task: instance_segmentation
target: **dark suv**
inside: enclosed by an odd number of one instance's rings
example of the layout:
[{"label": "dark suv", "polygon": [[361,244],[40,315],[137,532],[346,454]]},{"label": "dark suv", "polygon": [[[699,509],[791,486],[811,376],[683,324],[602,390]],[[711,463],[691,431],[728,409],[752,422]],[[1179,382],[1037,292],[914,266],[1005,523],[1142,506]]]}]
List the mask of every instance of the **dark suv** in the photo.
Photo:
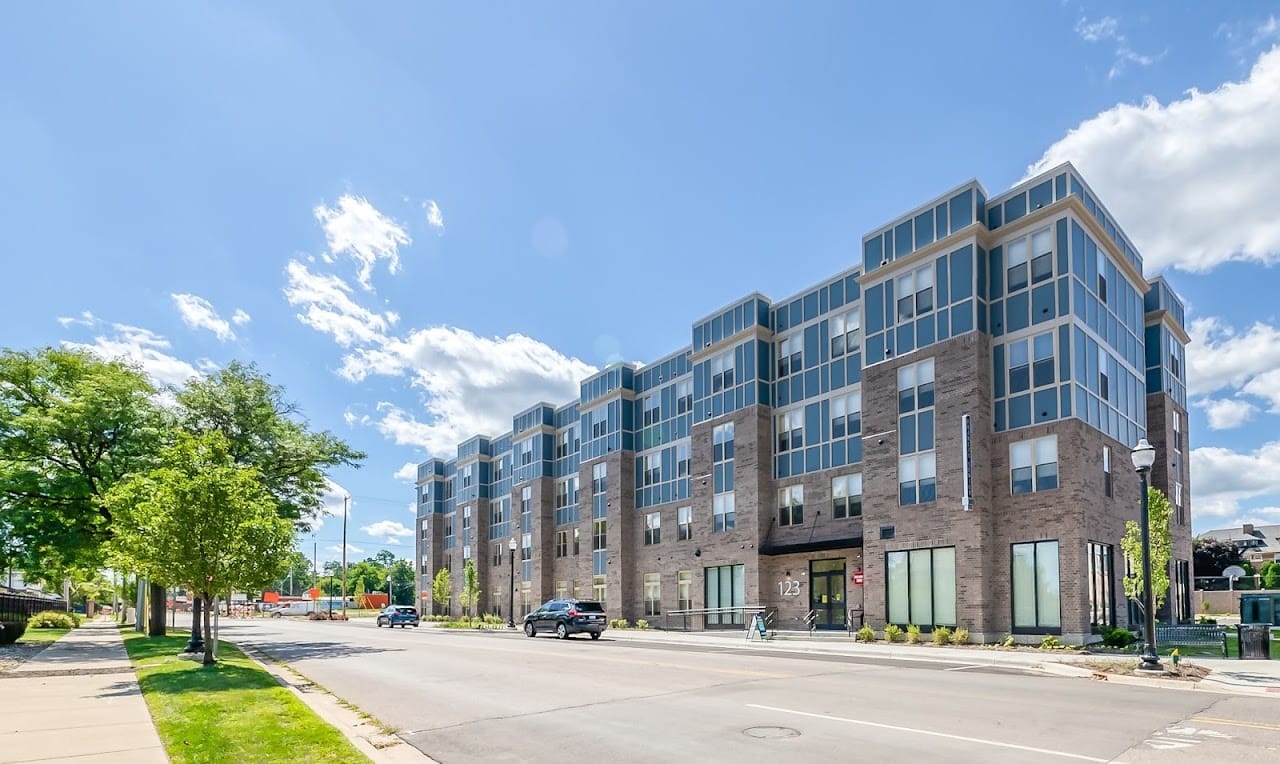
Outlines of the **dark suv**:
[{"label": "dark suv", "polygon": [[524,617],[524,632],[529,637],[533,637],[541,631],[553,631],[559,639],[567,639],[570,635],[588,632],[593,640],[597,640],[607,627],[607,619],[604,608],[600,602],[596,601],[568,599],[554,599],[545,603],[537,609]]}]

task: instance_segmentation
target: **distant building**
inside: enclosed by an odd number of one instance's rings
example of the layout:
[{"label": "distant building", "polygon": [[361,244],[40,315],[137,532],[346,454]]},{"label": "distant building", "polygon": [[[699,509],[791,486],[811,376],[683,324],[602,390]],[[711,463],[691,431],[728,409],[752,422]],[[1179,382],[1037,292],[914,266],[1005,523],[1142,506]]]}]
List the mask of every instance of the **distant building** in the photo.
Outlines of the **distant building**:
[{"label": "distant building", "polygon": [[[511,431],[471,436],[449,457],[418,465],[417,566],[422,609],[430,609],[431,577],[448,567],[456,596],[466,559],[475,560],[485,611],[506,614],[514,577],[516,617],[554,596],[604,600],[611,616],[683,625],[682,610],[716,609],[696,626],[740,626],[744,608],[758,606],[774,614],[777,627],[844,629],[848,623],[965,627],[977,641],[1056,634],[1069,644],[1091,641],[1104,628],[1137,620],[1123,595],[1122,578],[1130,568],[1119,548],[1126,522],[1140,516],[1140,489],[1128,452],[1144,436],[1159,452],[1150,478],[1174,506],[1169,605],[1176,620],[1190,618],[1191,572],[1183,304],[1162,277],[1147,281],[1138,252],[1074,167],[1065,163],[990,199],[978,181],[970,181],[870,232],[849,268],[781,301],[752,293],[693,322],[687,345],[647,365],[615,364],[582,381],[578,400],[534,405],[513,415]],[[619,295],[613,321],[643,321],[645,312],[681,309],[651,295]],[[616,290],[581,272],[573,288]],[[727,269],[743,267],[728,253],[710,253]],[[779,253],[778,272],[803,253]],[[568,301],[570,296],[531,295],[531,300]]]},{"label": "distant building", "polygon": [[[1257,525],[1245,523],[1241,527],[1208,531],[1199,535],[1204,538],[1210,538],[1231,543],[1239,550],[1243,558],[1251,563],[1256,570],[1262,563],[1269,561],[1280,561],[1280,525]],[[1196,571],[1197,576],[1219,576],[1222,571]]]}]

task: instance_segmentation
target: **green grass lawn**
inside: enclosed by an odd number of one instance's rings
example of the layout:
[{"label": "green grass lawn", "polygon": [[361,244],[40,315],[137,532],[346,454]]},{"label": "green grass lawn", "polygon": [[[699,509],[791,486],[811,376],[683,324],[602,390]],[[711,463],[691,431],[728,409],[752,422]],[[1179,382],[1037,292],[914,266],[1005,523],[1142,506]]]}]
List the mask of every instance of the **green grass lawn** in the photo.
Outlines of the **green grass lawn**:
[{"label": "green grass lawn", "polygon": [[40,629],[28,628],[18,642],[31,644],[40,643],[51,643],[56,641],[69,632],[69,629],[60,629],[56,628]]},{"label": "green grass lawn", "polygon": [[209,667],[176,656],[188,640],[185,633],[153,638],[128,630],[122,630],[125,646],[137,672],[142,691],[172,762],[365,762],[369,760],[336,729],[324,721],[270,675],[227,642],[219,643],[219,663]]}]

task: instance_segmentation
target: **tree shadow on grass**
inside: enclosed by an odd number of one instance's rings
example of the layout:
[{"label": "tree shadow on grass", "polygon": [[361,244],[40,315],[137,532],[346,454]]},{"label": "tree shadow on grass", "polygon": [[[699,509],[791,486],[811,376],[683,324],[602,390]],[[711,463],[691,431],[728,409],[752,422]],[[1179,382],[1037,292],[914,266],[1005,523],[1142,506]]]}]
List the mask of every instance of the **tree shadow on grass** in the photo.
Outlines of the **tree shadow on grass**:
[{"label": "tree shadow on grass", "polygon": [[175,694],[194,692],[205,694],[226,691],[237,691],[272,688],[281,686],[274,677],[255,666],[244,666],[221,662],[207,666],[193,661],[188,668],[149,672],[139,677],[138,682],[144,693]]},{"label": "tree shadow on grass", "polygon": [[386,648],[332,641],[281,642],[256,642],[243,640],[242,644],[279,660],[292,661],[320,658],[339,658],[405,651],[401,648]]}]

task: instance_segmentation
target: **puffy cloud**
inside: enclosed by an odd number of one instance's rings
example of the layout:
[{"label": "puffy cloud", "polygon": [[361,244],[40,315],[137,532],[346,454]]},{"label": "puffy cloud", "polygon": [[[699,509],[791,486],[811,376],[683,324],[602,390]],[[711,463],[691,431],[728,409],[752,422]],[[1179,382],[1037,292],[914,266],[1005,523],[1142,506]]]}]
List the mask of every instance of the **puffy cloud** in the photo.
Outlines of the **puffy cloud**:
[{"label": "puffy cloud", "polygon": [[323,259],[331,264],[338,255],[348,255],[359,266],[358,281],[367,291],[372,291],[371,278],[373,268],[378,260],[387,260],[389,273],[396,274],[399,270],[399,247],[410,244],[411,239],[403,227],[377,210],[363,197],[343,195],[334,207],[318,204],[314,209],[314,215],[324,229],[330,253]]},{"label": "puffy cloud", "polygon": [[417,477],[417,464],[413,462],[407,462],[398,470],[393,475],[394,479],[403,482],[412,483],[416,483]]},{"label": "puffy cloud", "polygon": [[171,294],[172,299],[179,312],[184,323],[191,328],[200,329],[206,329],[214,333],[219,340],[224,341],[235,340],[235,335],[228,321],[220,316],[209,301],[199,296],[191,294]]},{"label": "puffy cloud", "polygon": [[1279,46],[1260,56],[1245,81],[1227,83],[1207,94],[1194,90],[1164,106],[1151,97],[1139,105],[1120,104],[1082,123],[1055,144],[1029,170],[1028,177],[1069,159],[1079,168],[1142,251],[1149,271],[1172,267],[1201,273],[1231,259],[1271,263],[1280,259],[1280,217],[1274,212],[1274,179],[1280,176],[1280,79],[1280,50]]},{"label": "puffy cloud", "polygon": [[1214,430],[1223,430],[1236,428],[1247,422],[1257,410],[1251,403],[1237,399],[1206,399],[1198,404],[1205,409],[1209,422],[1210,428]]},{"label": "puffy cloud", "polygon": [[444,222],[442,212],[437,203],[433,200],[428,200],[423,203],[423,207],[426,212],[426,218],[429,225],[437,230],[442,232],[444,228]]},{"label": "puffy cloud", "polygon": [[400,539],[414,536],[413,530],[396,521],[382,520],[360,528],[369,537],[380,540],[389,545],[396,545]]},{"label": "puffy cloud", "polygon": [[[362,554],[364,549],[348,543],[346,546],[346,550],[348,554]],[[343,548],[341,545],[333,545],[325,548],[336,556],[337,556],[342,554]]]},{"label": "puffy cloud", "polygon": [[1191,484],[1193,492],[1193,512],[1196,517],[1236,518],[1252,510],[1242,509],[1241,502],[1262,497],[1280,497],[1280,441],[1272,441],[1251,452],[1239,452],[1221,447],[1205,447],[1194,449],[1191,455]]},{"label": "puffy cloud", "polygon": [[345,488],[327,477],[325,489],[321,499],[322,505],[318,516],[310,520],[310,525],[313,532],[317,530],[325,524],[325,520],[329,518],[342,518],[345,510],[349,517],[352,502],[348,499],[344,502],[344,497],[350,496]]},{"label": "puffy cloud", "polygon": [[345,347],[361,343],[377,343],[383,341],[386,333],[394,324],[397,318],[393,313],[382,314],[362,307],[352,299],[352,289],[338,276],[313,272],[305,264],[292,259],[286,267],[287,281],[284,294],[290,305],[301,306],[304,311],[296,316],[306,325],[332,336],[337,343]]},{"label": "puffy cloud", "polygon": [[137,366],[156,384],[162,386],[183,384],[192,378],[201,376],[194,366],[170,353],[171,343],[161,335],[146,329],[122,324],[112,324],[112,334],[98,334],[91,343],[64,341],[63,346],[87,351],[109,360],[122,360]]},{"label": "puffy cloud", "polygon": [[250,323],[251,317],[247,312],[242,309],[236,309],[233,314],[231,321],[238,326]]},{"label": "puffy cloud", "polygon": [[1225,389],[1268,400],[1271,412],[1280,412],[1280,329],[1258,321],[1242,332],[1227,325],[1218,318],[1210,317],[1193,321],[1189,330],[1195,351],[1187,353],[1189,393],[1206,395]]}]

